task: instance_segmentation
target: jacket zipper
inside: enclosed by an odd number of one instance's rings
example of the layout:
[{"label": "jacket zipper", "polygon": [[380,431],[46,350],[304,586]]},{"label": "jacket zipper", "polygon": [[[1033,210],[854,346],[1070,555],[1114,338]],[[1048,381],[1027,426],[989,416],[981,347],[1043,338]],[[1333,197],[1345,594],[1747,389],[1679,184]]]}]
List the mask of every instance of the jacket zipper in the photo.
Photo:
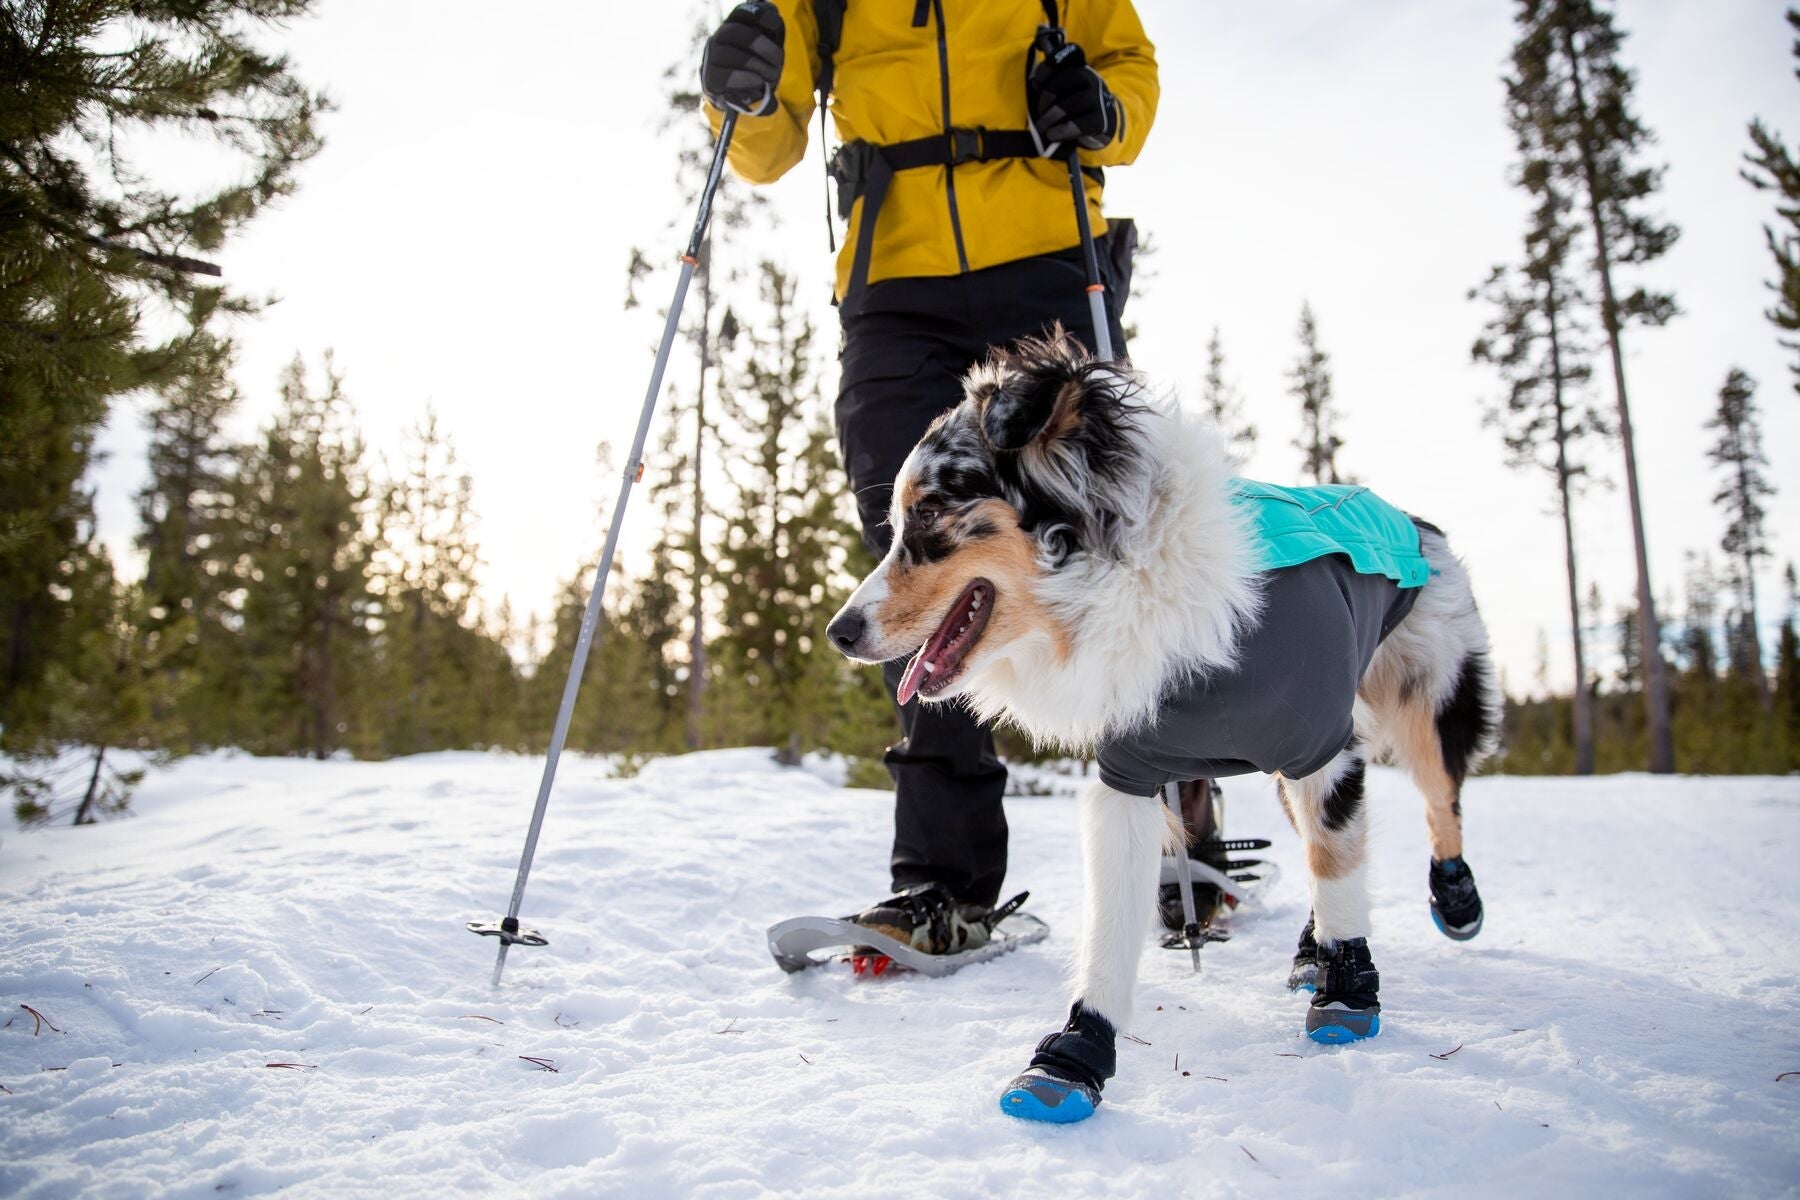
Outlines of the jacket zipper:
[{"label": "jacket zipper", "polygon": [[[945,20],[941,0],[930,0],[937,24],[937,47],[940,76],[944,131],[946,138],[953,138]],[[965,274],[970,271],[956,197],[953,163],[945,166],[947,200],[952,231],[957,253],[960,272]]]}]

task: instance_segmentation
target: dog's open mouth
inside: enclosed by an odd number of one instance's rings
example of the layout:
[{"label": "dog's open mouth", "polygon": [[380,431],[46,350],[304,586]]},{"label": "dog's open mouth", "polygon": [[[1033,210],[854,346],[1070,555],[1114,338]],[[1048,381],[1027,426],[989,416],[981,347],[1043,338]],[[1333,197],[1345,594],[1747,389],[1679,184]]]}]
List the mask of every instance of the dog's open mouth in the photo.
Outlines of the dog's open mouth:
[{"label": "dog's open mouth", "polygon": [[896,699],[903,706],[917,694],[934,695],[942,691],[959,676],[967,655],[979,639],[992,611],[994,588],[986,579],[977,579],[966,587],[938,628],[909,662],[898,689]]}]

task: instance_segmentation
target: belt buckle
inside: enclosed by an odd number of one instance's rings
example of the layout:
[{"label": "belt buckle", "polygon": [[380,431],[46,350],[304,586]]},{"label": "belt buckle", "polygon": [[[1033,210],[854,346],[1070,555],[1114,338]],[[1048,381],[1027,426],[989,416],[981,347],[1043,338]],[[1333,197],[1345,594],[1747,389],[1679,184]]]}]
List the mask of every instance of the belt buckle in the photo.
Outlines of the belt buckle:
[{"label": "belt buckle", "polygon": [[959,165],[971,161],[981,161],[985,159],[985,127],[968,128],[954,127],[949,131],[950,151],[950,165]]}]

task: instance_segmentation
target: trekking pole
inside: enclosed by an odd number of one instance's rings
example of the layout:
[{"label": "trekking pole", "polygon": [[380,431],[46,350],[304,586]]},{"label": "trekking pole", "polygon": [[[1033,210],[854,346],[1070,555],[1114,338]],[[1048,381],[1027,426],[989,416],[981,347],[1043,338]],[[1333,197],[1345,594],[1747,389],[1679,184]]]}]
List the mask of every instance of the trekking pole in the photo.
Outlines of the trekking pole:
[{"label": "trekking pole", "polygon": [[[1100,277],[1096,248],[1087,207],[1085,188],[1079,158],[1079,146],[1070,143],[1067,162],[1080,242],[1084,259],[1087,295],[1094,338],[1093,345],[1100,360],[1111,361],[1114,355],[1105,301],[1105,286]],[[1027,58],[1026,73],[1029,80],[1039,56],[1052,57],[1067,46],[1066,33],[1059,24],[1040,25]],[[1041,154],[1054,158],[1062,143],[1043,144],[1033,127],[1031,132]]]},{"label": "trekking pole", "polygon": [[689,285],[696,268],[738,114],[729,108],[724,112],[690,240],[684,253],[675,292],[657,353],[601,558],[590,593],[558,711],[533,812],[506,915],[499,923],[468,922],[466,927],[477,934],[497,937],[500,942],[491,985],[498,988],[511,944],[542,946],[548,941],[535,930],[520,928],[518,915],[561,754],[564,747],[585,665],[597,632],[604,588],[608,579],[631,490],[642,477],[644,446]]},{"label": "trekking pole", "polygon": [[1105,299],[1105,286],[1100,277],[1095,241],[1092,233],[1082,172],[1077,152],[1072,152],[1068,160],[1070,180],[1086,274],[1086,289],[1097,352],[1100,359],[1110,361],[1114,356]]},{"label": "trekking pole", "polygon": [[[1193,967],[1196,974],[1201,972],[1200,949],[1205,940],[1197,919],[1193,887],[1192,866],[1185,840],[1175,848],[1176,871],[1184,921],[1183,937],[1186,947],[1191,951]],[[1185,830],[1178,783],[1171,781],[1164,786],[1166,802],[1176,820]],[[1171,941],[1172,948],[1177,948],[1183,943]]]}]

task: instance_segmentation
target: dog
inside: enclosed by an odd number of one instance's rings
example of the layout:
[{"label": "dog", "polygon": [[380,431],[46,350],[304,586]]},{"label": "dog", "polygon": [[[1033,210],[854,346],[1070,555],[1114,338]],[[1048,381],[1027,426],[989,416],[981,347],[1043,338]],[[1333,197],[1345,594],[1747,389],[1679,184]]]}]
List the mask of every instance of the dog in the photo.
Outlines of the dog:
[{"label": "dog", "polygon": [[1462,852],[1460,792],[1465,777],[1494,749],[1500,714],[1487,637],[1466,572],[1436,527],[1409,517],[1360,488],[1280,489],[1234,478],[1215,429],[1150,396],[1129,366],[1093,359],[1059,327],[991,354],[965,376],[963,401],[938,418],[901,466],[892,492],[892,547],[828,625],[827,636],[847,656],[870,664],[909,657],[897,701],[964,702],[983,718],[1008,720],[1042,745],[1096,754],[1100,777],[1079,800],[1086,900],[1069,1017],[1001,1096],[1003,1112],[1060,1123],[1090,1116],[1115,1069],[1114,1036],[1129,1021],[1138,960],[1155,908],[1161,854],[1182,836],[1157,794],[1172,781],[1266,771],[1305,847],[1312,901],[1289,986],[1313,990],[1305,1029],[1318,1042],[1353,1041],[1379,1032],[1379,978],[1369,952],[1364,762],[1383,755],[1407,769],[1424,795],[1431,848],[1430,909],[1441,930],[1460,941],[1480,931],[1483,905]]}]

